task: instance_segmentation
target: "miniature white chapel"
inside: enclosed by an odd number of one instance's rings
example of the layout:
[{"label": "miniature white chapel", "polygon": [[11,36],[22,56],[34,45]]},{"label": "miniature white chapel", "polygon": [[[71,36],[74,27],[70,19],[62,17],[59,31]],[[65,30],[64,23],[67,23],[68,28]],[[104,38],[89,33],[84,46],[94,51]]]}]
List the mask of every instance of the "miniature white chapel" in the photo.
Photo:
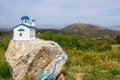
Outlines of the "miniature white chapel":
[{"label": "miniature white chapel", "polygon": [[30,18],[27,16],[23,16],[21,17],[22,23],[18,25],[13,28],[13,40],[21,41],[26,40],[35,40],[36,39],[35,35],[36,37],[36,31],[35,24],[35,20],[32,20],[32,23],[29,23]]}]

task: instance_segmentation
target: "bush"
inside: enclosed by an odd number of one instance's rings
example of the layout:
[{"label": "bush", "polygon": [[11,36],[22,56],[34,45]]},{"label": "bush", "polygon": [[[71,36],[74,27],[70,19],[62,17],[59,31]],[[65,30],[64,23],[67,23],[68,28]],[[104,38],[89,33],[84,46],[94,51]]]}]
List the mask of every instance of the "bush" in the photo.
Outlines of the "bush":
[{"label": "bush", "polygon": [[7,48],[9,42],[11,38],[11,35],[4,33],[2,34],[1,32],[0,37],[0,80],[12,80],[11,75],[11,74],[5,61],[4,55]]},{"label": "bush", "polygon": [[85,44],[82,42],[81,42],[79,38],[73,35],[74,36],[70,36],[59,33],[55,34],[51,33],[53,32],[48,31],[46,32],[45,32],[38,37],[45,39],[46,40],[52,40],[56,42],[63,47],[71,48],[84,49],[85,48]]},{"label": "bush", "polygon": [[5,61],[1,61],[0,64],[1,64],[0,67],[0,78],[7,78],[11,77],[11,75],[8,67]]},{"label": "bush", "polygon": [[83,60],[84,64],[89,65],[95,65],[100,62],[98,61],[100,60],[98,54],[97,54],[93,52],[88,52],[90,53],[85,53],[82,57],[82,62]]},{"label": "bush", "polygon": [[120,36],[118,34],[118,37],[117,35],[115,39],[118,44],[120,44]]}]

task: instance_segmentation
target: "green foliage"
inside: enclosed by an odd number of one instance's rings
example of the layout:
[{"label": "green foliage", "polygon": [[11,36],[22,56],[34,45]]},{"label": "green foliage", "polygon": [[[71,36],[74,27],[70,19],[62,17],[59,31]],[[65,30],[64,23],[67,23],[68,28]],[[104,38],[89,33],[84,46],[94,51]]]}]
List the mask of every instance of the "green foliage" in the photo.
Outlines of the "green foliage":
[{"label": "green foliage", "polygon": [[[108,63],[110,64],[113,63],[117,63],[119,60],[119,48],[117,52],[115,52],[111,49],[111,45],[115,43],[115,41],[111,39],[95,40],[90,39],[88,38],[82,37],[82,39],[77,37],[73,35],[69,36],[70,35],[66,35],[59,33],[53,34],[52,32],[49,31],[45,32],[40,35],[38,35],[39,37],[47,40],[51,40],[55,41],[61,45],[67,54],[69,59],[66,63],[62,71],[62,72],[65,76],[71,80],[75,80],[76,78],[75,74],[80,73],[86,74],[81,77],[84,80],[107,80],[118,79],[120,76],[117,74],[119,74],[119,70],[110,69],[110,67],[108,67],[104,66]],[[113,75],[117,75],[116,77]]]},{"label": "green foliage", "polygon": [[4,55],[5,52],[7,48],[9,41],[11,37],[11,35],[5,33],[1,33],[0,36],[0,80],[12,80],[11,75],[5,60]]},{"label": "green foliage", "polygon": [[1,64],[0,67],[0,78],[6,78],[11,76],[10,72],[9,71],[8,67],[5,61],[1,61],[0,64]]},{"label": "green foliage", "polygon": [[[65,76],[70,79],[71,80],[75,79],[76,78],[75,74],[79,73],[83,73],[84,75],[80,78],[83,78],[83,80],[119,80],[120,76],[120,67],[118,58],[119,56],[114,57],[115,55],[119,55],[120,54],[119,52],[120,50],[114,55],[113,51],[96,52],[91,51],[89,52],[87,52],[75,49],[70,49],[72,50],[65,50],[67,54],[69,59],[65,65],[64,66],[63,71],[62,71]],[[68,77],[73,77],[71,78]]]},{"label": "green foliage", "polygon": [[85,45],[85,44],[80,41],[79,38],[78,38],[75,36],[70,36],[59,33],[55,34],[51,33],[53,32],[48,31],[46,32],[45,32],[41,35],[39,35],[37,36],[46,40],[52,40],[56,42],[62,46],[62,47],[71,48],[84,49]]},{"label": "green foliage", "polygon": [[109,40],[105,41],[107,40],[101,40],[99,41],[95,40],[91,40],[87,42],[85,42],[87,46],[86,47],[88,50],[101,51],[111,50],[111,44],[107,41]]},{"label": "green foliage", "polygon": [[88,52],[90,53],[85,53],[82,57],[82,62],[83,62],[87,65],[94,65],[98,63],[99,63],[99,58],[100,58],[97,54],[93,52]]},{"label": "green foliage", "polygon": [[116,39],[115,39],[118,44],[120,44],[120,36],[116,36]]},{"label": "green foliage", "polygon": [[[72,35],[66,35],[62,33],[58,33],[56,32],[54,33],[50,31],[46,31],[41,34],[37,34],[37,37],[47,40],[52,40],[58,43],[63,49],[67,54],[68,58],[68,60],[64,66],[62,71],[60,72],[66,75],[64,76],[70,80],[76,80],[76,74],[80,73],[82,74],[81,78],[84,80],[119,80],[120,78],[120,63],[119,65],[120,57],[120,45],[112,45],[116,43],[115,40],[111,39],[109,39],[95,40],[90,38],[84,37],[79,38],[79,37]],[[0,80],[12,80],[10,72],[5,61],[4,54],[6,50],[10,39],[11,39],[11,35],[3,33],[5,34],[2,34],[1,32],[0,37]],[[51,45],[54,45],[52,42]]]},{"label": "green foliage", "polygon": [[74,48],[87,51],[91,50],[96,51],[103,51],[110,50],[111,49],[111,45],[113,41],[107,40],[98,41],[96,40],[90,40],[90,38],[87,42],[86,39],[88,38],[84,38],[84,40],[79,40],[81,39],[74,35],[69,36],[71,35],[65,35],[61,33],[58,33],[54,34],[50,31],[46,31],[46,32],[41,33],[43,34],[38,34],[38,37],[46,40],[52,40],[56,42],[62,46],[63,47],[70,48],[68,49]]}]

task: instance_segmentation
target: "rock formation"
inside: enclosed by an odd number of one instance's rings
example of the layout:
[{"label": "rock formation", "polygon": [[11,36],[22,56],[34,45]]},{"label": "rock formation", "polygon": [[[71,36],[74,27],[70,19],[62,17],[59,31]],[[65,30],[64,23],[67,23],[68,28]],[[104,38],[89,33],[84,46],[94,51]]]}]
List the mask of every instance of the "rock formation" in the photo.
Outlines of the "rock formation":
[{"label": "rock formation", "polygon": [[32,78],[36,78],[36,80],[44,80],[48,78],[53,78],[55,80],[58,75],[59,75],[61,70],[67,59],[67,55],[65,53],[58,44],[53,41],[47,41],[40,39],[35,39],[37,40],[27,41],[17,41],[11,40],[9,44],[8,48],[5,54],[5,57],[8,64],[14,80],[28,80]]}]

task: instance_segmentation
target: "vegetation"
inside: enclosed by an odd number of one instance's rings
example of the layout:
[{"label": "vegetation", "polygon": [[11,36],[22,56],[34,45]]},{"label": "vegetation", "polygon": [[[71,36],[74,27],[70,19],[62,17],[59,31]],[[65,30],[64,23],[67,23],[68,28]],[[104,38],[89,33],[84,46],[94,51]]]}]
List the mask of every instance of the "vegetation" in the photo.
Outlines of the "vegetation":
[{"label": "vegetation", "polygon": [[[85,37],[79,38],[73,35],[69,36],[70,35],[66,35],[59,33],[55,34],[51,33],[53,32],[47,31],[40,35],[37,36],[39,37],[48,40],[53,40],[60,44],[64,50],[67,54],[69,59],[68,60],[63,69],[62,72],[65,76],[67,78],[71,80],[76,80],[77,77],[82,78],[84,80],[119,80],[120,78],[120,66],[119,62],[120,52],[120,45],[113,45],[117,43],[116,38],[115,40],[110,38],[106,39],[102,39],[100,40],[88,38]],[[75,76],[78,74],[80,76]]]},{"label": "vegetation", "polygon": [[116,38],[117,43],[120,44],[120,37],[119,34]]},{"label": "vegetation", "polygon": [[[76,80],[76,78],[81,78],[84,80],[119,80],[120,78],[120,63],[119,65],[120,59],[120,46],[117,41],[117,37],[116,39],[109,38],[105,39],[104,38],[100,39],[95,38],[95,39],[87,37],[78,37],[74,35],[67,35],[60,32],[56,32],[48,31],[42,32],[42,34],[39,34],[39,30],[37,36],[38,38],[42,38],[46,40],[52,40],[56,42],[61,45],[61,46],[67,54],[68,58],[68,60],[63,69],[61,73],[65,75],[65,77],[69,79],[70,80]],[[12,38],[11,34],[4,33],[0,33],[0,80],[12,80],[12,77],[5,61],[4,54],[6,50],[10,40]]]},{"label": "vegetation", "polygon": [[1,32],[0,35],[0,80],[11,80],[11,78],[12,80],[11,75],[6,62],[5,59],[4,54],[6,50],[9,43],[10,38],[11,40],[11,35],[7,33]]}]

